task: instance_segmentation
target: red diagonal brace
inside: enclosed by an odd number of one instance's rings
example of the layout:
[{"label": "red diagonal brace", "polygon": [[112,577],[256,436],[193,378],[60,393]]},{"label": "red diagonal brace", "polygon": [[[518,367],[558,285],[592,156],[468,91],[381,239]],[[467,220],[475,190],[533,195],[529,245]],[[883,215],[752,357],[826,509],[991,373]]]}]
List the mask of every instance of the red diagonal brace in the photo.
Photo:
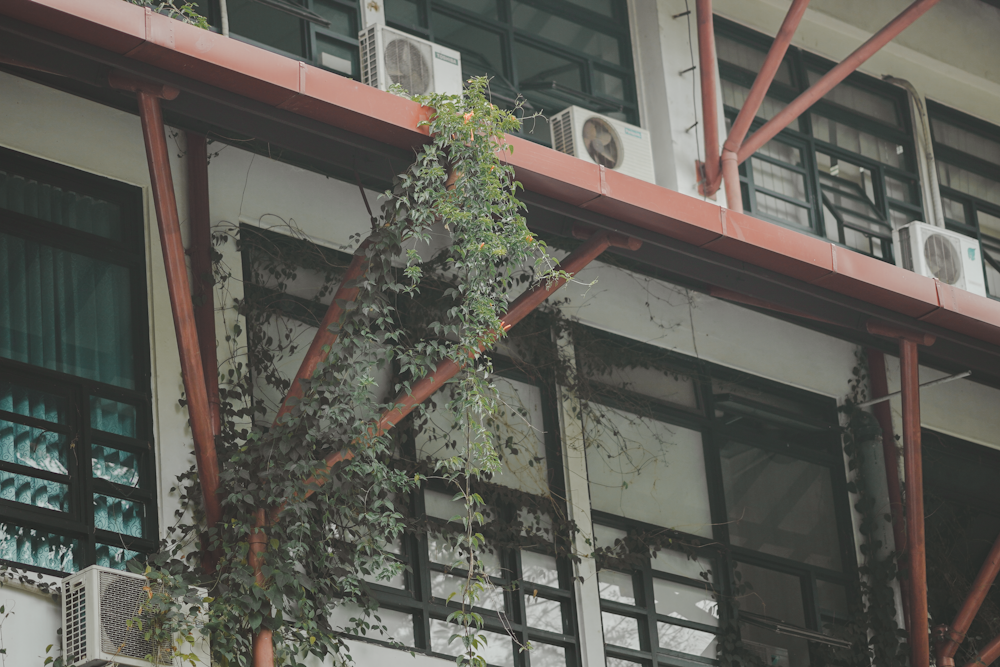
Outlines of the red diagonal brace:
[{"label": "red diagonal brace", "polygon": [[208,525],[213,527],[221,520],[222,512],[219,496],[219,468],[211,420],[210,411],[184,251],[159,98],[173,99],[178,92],[163,85],[134,80],[114,72],[109,77],[109,83],[116,88],[136,93],[138,102],[167,281],[195,450],[199,480],[201,485]]}]

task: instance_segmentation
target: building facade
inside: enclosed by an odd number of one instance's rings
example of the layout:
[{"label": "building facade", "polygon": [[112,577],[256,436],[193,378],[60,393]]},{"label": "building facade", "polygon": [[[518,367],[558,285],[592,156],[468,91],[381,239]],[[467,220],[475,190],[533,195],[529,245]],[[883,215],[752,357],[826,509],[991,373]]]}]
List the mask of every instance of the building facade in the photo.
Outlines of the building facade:
[{"label": "building facade", "polygon": [[[267,337],[286,341],[269,361],[277,377],[292,378],[344,271],[381,193],[423,140],[419,105],[363,85],[358,30],[376,22],[460,52],[463,77],[486,75],[500,107],[523,97],[528,115],[511,159],[524,188],[528,224],[562,257],[574,248],[573,226],[611,230],[643,241],[642,249],[608,251],[556,296],[561,335],[540,346],[576,379],[540,366],[530,373],[517,327],[495,358],[498,385],[507,404],[504,467],[493,484],[552,503],[579,529],[570,536],[548,524],[537,544],[496,548],[485,563],[498,592],[482,602],[490,666],[720,665],[720,644],[734,640],[770,664],[795,667],[837,662],[844,630],[865,606],[859,588],[871,561],[899,549],[888,521],[869,531],[865,517],[891,515],[892,483],[881,440],[866,441],[861,491],[857,456],[845,450],[844,403],[878,395],[871,358],[885,359],[881,394],[902,388],[897,344],[868,325],[884,321],[937,339],[920,350],[919,382],[972,374],[919,392],[930,625],[951,623],[1000,529],[993,474],[1000,467],[1000,164],[1000,7],[980,0],[942,0],[740,165],[740,203],[703,195],[706,120],[713,117],[724,139],[761,70],[790,3],[784,0],[717,0],[714,5],[716,109],[703,109],[696,4],[685,0],[309,0],[200,0],[210,31],[119,0],[7,0],[0,16],[0,561],[52,581],[93,564],[120,568],[170,536],[181,501],[174,481],[195,463],[189,412],[178,401],[185,387],[154,195],[135,95],[107,85],[110,70],[177,89],[162,100],[170,170],[184,242],[192,245],[196,183],[207,183],[207,213],[225,280],[214,287],[215,335],[222,377]],[[407,570],[395,580],[373,582],[389,634],[351,640],[356,664],[453,662],[449,600],[463,574],[450,566],[453,554],[430,534],[412,534],[395,547]],[[757,130],[910,4],[815,0],[807,9],[750,128]],[[653,170],[646,181],[555,151],[551,117],[572,106],[641,128],[649,137]],[[974,238],[986,297],[899,268],[893,231],[915,220]],[[59,604],[12,580],[0,589],[3,646],[11,665],[43,664],[47,644],[59,644]],[[412,461],[441,456],[449,427],[430,414],[400,441]],[[1000,595],[992,589],[957,659],[968,658],[999,633]],[[430,484],[409,501],[412,514],[444,525],[452,514],[449,490]],[[271,247],[287,248],[296,276],[279,287],[264,266]],[[882,425],[890,440],[906,431],[898,396]],[[257,385],[268,422],[283,397],[262,381]],[[190,160],[195,135],[208,136],[207,167]],[[267,302],[251,327],[234,303]],[[521,506],[494,507],[499,521],[515,521]],[[906,607],[896,580],[899,627]],[[554,544],[572,540],[575,559]],[[860,491],[874,504],[859,512]]]}]

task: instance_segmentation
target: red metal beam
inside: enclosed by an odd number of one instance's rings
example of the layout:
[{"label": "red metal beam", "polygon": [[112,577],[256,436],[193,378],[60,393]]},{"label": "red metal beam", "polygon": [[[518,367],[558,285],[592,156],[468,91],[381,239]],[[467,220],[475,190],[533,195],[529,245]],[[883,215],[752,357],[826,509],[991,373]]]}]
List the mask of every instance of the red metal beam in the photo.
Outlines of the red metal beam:
[{"label": "red metal beam", "polygon": [[[1000,570],[1000,536],[998,536],[972,585],[968,595],[950,626],[942,628],[944,638],[936,648],[937,666],[942,667],[953,667],[954,657],[970,626],[992,586]],[[1000,638],[996,638],[978,654],[979,661],[988,664],[1000,656]]]},{"label": "red metal beam", "polygon": [[920,413],[920,402],[917,342],[906,338],[899,338],[904,454],[904,468],[906,487],[905,499],[907,520],[907,569],[909,581],[911,603],[909,637],[911,667],[929,667],[929,638],[926,577],[926,567]]},{"label": "red metal beam", "polygon": [[936,4],[940,0],[917,0],[841,62],[828,72],[746,140],[738,150],[738,161],[742,163],[758,150],[859,67],[863,63]]},{"label": "red metal beam", "polygon": [[713,17],[712,10],[712,0],[696,0],[696,8],[702,111],[702,120],[705,154],[705,161],[703,166],[702,187],[707,188],[712,183],[717,183],[719,176],[719,164],[715,157],[719,154],[718,102],[717,98],[716,61]]},{"label": "red metal beam", "polygon": [[[892,425],[890,402],[885,401],[872,405],[873,412],[881,428],[884,465],[886,469],[887,487],[895,549],[898,555],[905,555],[907,540],[906,536],[904,510],[899,472],[899,456]],[[866,352],[868,361],[869,377],[873,398],[879,398],[889,395],[884,354],[878,349],[868,348]],[[909,631],[911,626],[910,619],[910,583],[908,579],[900,578],[900,585],[904,614],[905,628]]]},{"label": "red metal beam", "polygon": [[208,525],[213,526],[221,520],[222,512],[218,491],[219,485],[219,469],[203,368],[175,197],[159,97],[139,83],[133,88],[137,96],[161,244],[188,408],[194,443],[199,479],[202,488]]},{"label": "red metal beam", "polygon": [[973,657],[973,659],[966,663],[965,667],[987,667],[1000,657],[1000,635],[993,639]]},{"label": "red metal beam", "polygon": [[210,411],[213,434],[218,437],[221,429],[214,291],[214,279],[211,252],[212,244],[209,199],[207,141],[204,135],[188,132],[186,136],[187,144],[188,202],[190,225],[190,247],[191,271],[194,283],[194,313]]}]

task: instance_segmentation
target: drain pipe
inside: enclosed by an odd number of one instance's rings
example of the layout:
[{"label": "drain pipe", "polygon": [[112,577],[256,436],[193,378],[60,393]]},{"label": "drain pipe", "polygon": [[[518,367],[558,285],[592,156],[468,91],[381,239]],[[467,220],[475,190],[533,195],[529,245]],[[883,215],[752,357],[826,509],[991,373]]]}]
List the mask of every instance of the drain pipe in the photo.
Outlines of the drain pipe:
[{"label": "drain pipe", "polygon": [[933,213],[933,219],[927,221],[936,226],[945,228],[945,219],[933,147],[930,124],[923,98],[913,85],[909,81],[889,75],[885,75],[882,80],[902,87],[907,91],[912,102],[917,111],[916,118],[919,125],[923,159],[930,191],[930,201]]},{"label": "drain pipe", "polygon": [[219,0],[221,34],[226,37],[229,37],[229,18],[228,13],[227,0]]}]

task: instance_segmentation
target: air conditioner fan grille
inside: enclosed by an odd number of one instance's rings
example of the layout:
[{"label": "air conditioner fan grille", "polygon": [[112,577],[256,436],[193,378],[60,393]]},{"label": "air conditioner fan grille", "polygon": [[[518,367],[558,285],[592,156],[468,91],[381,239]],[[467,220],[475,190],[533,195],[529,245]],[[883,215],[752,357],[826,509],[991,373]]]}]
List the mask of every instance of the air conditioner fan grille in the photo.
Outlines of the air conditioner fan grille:
[{"label": "air conditioner fan grille", "polygon": [[411,94],[416,95],[428,93],[432,87],[431,52],[430,47],[404,38],[395,38],[386,44],[384,52],[384,62],[388,77],[392,82],[400,85]]},{"label": "air conditioner fan grille", "polygon": [[942,234],[931,234],[924,241],[923,252],[927,268],[933,276],[942,282],[951,285],[955,284],[962,278],[962,268],[961,259],[957,250],[951,240]]},{"label": "air conditioner fan grille", "polygon": [[[118,575],[112,573],[100,572],[100,609],[101,649],[104,653],[132,658],[144,659],[149,655],[155,656],[157,664],[172,664],[170,645],[160,646],[144,637],[152,622],[152,614],[143,608],[143,604],[148,598],[145,579]],[[142,620],[142,630],[133,622],[129,628],[129,621],[137,616]]]}]

